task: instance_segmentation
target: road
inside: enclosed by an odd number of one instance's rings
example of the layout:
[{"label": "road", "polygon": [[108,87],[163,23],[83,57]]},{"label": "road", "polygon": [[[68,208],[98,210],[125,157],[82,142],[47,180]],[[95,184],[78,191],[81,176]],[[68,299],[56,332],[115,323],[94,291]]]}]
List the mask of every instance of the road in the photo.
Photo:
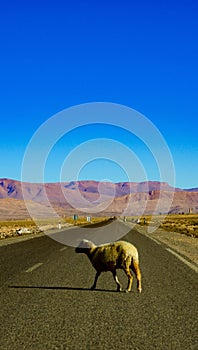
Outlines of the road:
[{"label": "road", "polygon": [[[122,238],[135,244],[139,250],[143,292],[139,294],[136,290],[135,278],[131,293],[117,293],[115,283],[110,272],[102,274],[98,281],[97,290],[93,291],[89,290],[95,275],[95,271],[85,255],[76,254],[73,247],[63,245],[46,236],[0,247],[0,350],[7,350],[97,350],[119,350],[123,349],[144,350],[198,350],[197,331],[197,272],[170,252],[165,245],[156,242],[132,229],[126,236]],[[123,286],[127,285],[126,277],[123,272],[119,270],[118,275]],[[103,233],[113,229],[111,225],[103,226]],[[120,230],[124,229],[124,224],[118,222],[114,224]],[[69,232],[75,234],[75,228]]]}]

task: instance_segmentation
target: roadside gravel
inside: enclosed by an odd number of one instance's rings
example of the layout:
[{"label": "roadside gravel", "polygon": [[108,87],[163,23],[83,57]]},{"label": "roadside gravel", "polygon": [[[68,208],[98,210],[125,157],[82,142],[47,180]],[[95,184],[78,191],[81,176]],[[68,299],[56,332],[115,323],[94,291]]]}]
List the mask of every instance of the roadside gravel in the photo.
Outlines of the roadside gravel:
[{"label": "roadside gravel", "polygon": [[[11,236],[4,237],[0,237],[0,246],[2,246],[16,243],[24,241],[38,237],[42,236],[46,234],[55,232],[58,228],[54,225],[44,225],[40,227],[40,231],[33,233],[31,232],[24,235],[19,236],[15,235],[13,237]],[[66,223],[64,224],[63,224],[61,229],[60,231],[64,230],[72,225]],[[9,228],[7,228],[8,233],[9,232]]]}]

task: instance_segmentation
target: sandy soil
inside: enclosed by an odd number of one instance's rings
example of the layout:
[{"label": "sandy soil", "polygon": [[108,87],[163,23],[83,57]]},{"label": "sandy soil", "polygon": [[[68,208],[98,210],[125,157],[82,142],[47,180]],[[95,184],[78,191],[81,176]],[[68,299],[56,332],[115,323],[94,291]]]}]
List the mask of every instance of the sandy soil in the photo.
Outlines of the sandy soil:
[{"label": "sandy soil", "polygon": [[[28,239],[28,237],[31,237],[37,236],[41,234],[44,234],[45,231],[48,231],[53,229],[57,229],[59,228],[58,224],[47,224],[43,225],[40,225],[38,228],[36,225],[31,227],[25,227],[18,226],[16,225],[15,227],[11,226],[1,226],[0,231],[0,242],[5,241],[8,243],[8,239],[9,240],[12,238],[19,239],[23,237],[27,237],[26,239]],[[61,223],[61,228],[64,228],[72,225],[66,223],[62,224]]]}]

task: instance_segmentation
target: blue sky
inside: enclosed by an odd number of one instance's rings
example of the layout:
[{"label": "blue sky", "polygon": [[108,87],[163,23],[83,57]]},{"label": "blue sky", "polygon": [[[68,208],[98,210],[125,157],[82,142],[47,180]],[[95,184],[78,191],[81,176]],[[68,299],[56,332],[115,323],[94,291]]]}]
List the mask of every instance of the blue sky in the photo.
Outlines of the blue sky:
[{"label": "blue sky", "polygon": [[[17,1],[1,2],[0,15],[1,49],[0,62],[0,82],[1,86],[0,101],[1,111],[0,115],[1,135],[0,141],[1,159],[1,167],[0,176],[20,180],[23,156],[29,141],[38,128],[52,116],[63,109],[76,105],[93,102],[110,102],[127,106],[136,110],[146,116],[157,127],[169,146],[174,161],[176,173],[176,186],[184,188],[198,187],[198,141],[197,137],[198,117],[198,52],[197,48],[198,36],[198,28],[197,24],[198,6],[196,1],[102,1]],[[45,180],[49,182],[59,181],[62,164],[68,153],[82,142],[95,138],[109,137],[109,128],[100,128],[96,131],[90,126],[74,130],[63,138],[55,145],[46,163]],[[79,178],[100,180],[105,178],[116,182],[127,180],[126,172],[117,163],[104,159],[99,159],[86,164],[80,172]],[[111,137],[132,149],[143,165],[149,180],[159,180],[159,171],[142,143],[134,136],[120,130],[114,129]],[[134,181],[141,181],[145,178],[134,167]],[[26,180],[37,181],[32,171],[32,177]],[[65,172],[64,180],[70,180]]]}]

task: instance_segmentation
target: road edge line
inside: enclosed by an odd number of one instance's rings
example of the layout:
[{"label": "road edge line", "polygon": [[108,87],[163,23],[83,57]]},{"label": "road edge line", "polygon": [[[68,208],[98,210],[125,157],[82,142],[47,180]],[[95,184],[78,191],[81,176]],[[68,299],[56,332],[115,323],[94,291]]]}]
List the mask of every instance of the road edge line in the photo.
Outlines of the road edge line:
[{"label": "road edge line", "polygon": [[196,272],[197,274],[198,272],[198,267],[187,260],[171,249],[170,248],[166,248],[166,250],[175,256],[181,261]]}]

